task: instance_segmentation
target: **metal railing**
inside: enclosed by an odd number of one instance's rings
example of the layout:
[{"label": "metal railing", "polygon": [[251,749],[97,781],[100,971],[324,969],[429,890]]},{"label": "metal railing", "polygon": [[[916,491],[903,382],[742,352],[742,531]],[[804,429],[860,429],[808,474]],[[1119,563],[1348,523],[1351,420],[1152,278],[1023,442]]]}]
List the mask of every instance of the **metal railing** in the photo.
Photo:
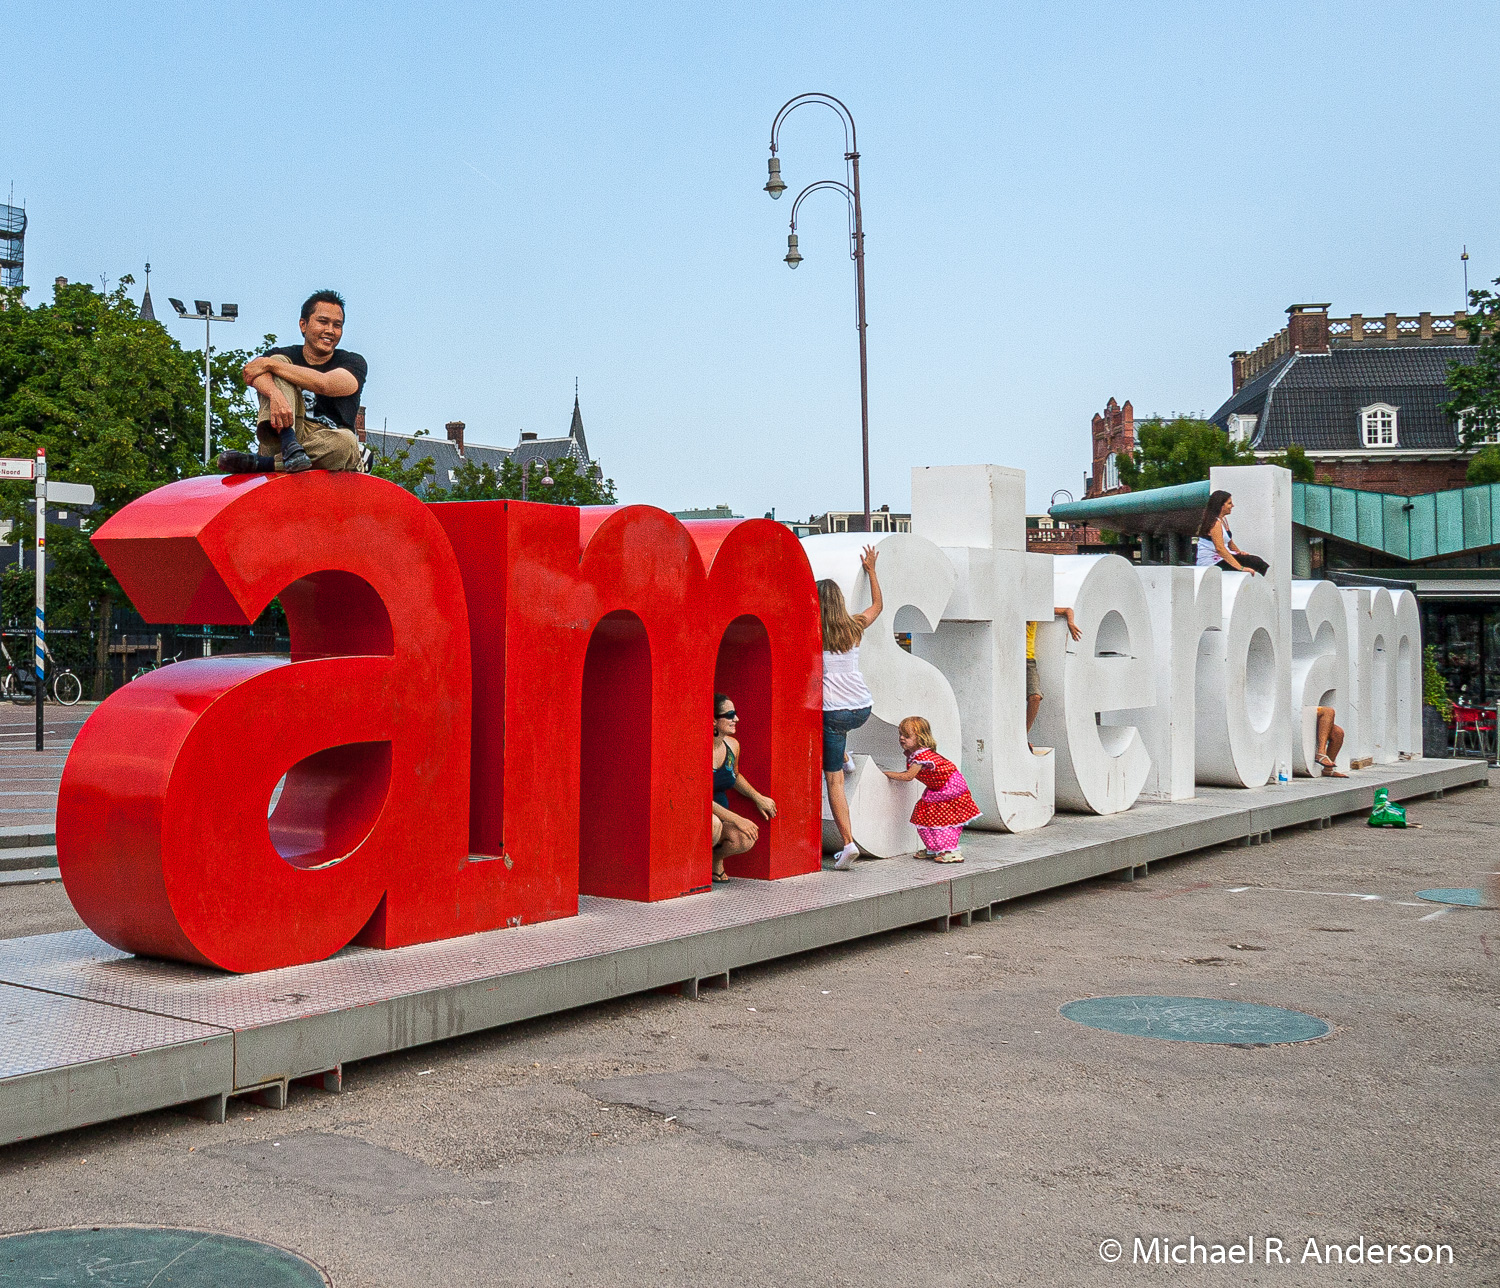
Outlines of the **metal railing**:
[{"label": "metal railing", "polygon": [[[1383,346],[1394,344],[1462,344],[1470,342],[1464,324],[1468,316],[1464,310],[1449,314],[1434,314],[1426,311],[1412,316],[1393,313],[1371,316],[1356,313],[1344,318],[1328,318],[1327,325],[1330,348],[1340,348],[1368,344]],[[1235,356],[1235,373],[1239,384],[1243,384],[1291,352],[1288,328],[1283,328],[1253,351]]]}]

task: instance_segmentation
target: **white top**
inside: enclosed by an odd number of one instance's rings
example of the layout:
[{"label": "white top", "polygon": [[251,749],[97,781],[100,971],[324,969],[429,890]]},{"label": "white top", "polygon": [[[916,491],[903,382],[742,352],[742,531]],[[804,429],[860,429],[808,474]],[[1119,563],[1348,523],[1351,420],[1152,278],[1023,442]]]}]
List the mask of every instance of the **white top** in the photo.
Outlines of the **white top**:
[{"label": "white top", "polygon": [[[1214,566],[1220,561],[1220,557],[1211,537],[1199,536],[1197,540],[1197,546],[1195,566],[1200,567]],[[1223,528],[1223,537],[1227,549],[1232,538],[1232,534],[1226,524]]]},{"label": "white top", "polygon": [[873,696],[864,681],[859,666],[859,645],[843,653],[823,652],[823,710],[858,710],[873,706]]}]

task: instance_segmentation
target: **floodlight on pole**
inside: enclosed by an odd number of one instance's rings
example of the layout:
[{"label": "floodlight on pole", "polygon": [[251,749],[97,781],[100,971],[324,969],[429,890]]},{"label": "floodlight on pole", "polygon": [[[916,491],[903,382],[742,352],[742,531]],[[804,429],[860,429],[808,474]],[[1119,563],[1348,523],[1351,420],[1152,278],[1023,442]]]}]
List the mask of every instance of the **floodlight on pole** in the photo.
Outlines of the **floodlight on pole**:
[{"label": "floodlight on pole", "polygon": [[233,322],[238,319],[238,304],[223,304],[221,313],[215,315],[210,300],[194,300],[195,314],[189,315],[182,301],[169,296],[169,301],[180,318],[205,321],[204,375],[205,397],[204,459],[205,466],[212,460],[212,423],[211,326],[213,322]]}]

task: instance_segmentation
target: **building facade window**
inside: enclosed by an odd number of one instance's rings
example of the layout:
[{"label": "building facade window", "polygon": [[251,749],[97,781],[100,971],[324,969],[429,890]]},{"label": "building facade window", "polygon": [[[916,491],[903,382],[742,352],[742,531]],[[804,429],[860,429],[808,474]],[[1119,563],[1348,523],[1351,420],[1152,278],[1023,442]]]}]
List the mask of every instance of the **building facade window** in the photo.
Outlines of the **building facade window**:
[{"label": "building facade window", "polygon": [[[1457,420],[1457,433],[1461,444],[1470,427],[1469,421],[1473,414],[1472,408],[1459,413]],[[1478,437],[1474,440],[1473,446],[1500,444],[1500,427],[1489,433]]]},{"label": "building facade window", "polygon": [[1257,416],[1236,413],[1228,417],[1228,433],[1231,440],[1239,442],[1249,442],[1253,437],[1258,420]]},{"label": "building facade window", "polygon": [[1362,408],[1360,412],[1363,445],[1368,448],[1380,448],[1395,447],[1398,442],[1398,409],[1390,405],[1381,403]]},{"label": "building facade window", "polygon": [[1107,492],[1117,489],[1120,485],[1115,453],[1110,453],[1105,457],[1103,471],[1103,491]]}]

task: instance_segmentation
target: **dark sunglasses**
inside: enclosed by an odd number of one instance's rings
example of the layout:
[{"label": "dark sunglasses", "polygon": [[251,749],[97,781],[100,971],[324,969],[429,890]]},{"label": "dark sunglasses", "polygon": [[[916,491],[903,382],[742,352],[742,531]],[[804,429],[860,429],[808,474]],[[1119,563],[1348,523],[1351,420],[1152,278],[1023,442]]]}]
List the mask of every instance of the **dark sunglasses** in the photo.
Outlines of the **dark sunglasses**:
[{"label": "dark sunglasses", "polygon": [[716,720],[738,720],[738,712],[732,709],[718,714],[715,717]]}]

